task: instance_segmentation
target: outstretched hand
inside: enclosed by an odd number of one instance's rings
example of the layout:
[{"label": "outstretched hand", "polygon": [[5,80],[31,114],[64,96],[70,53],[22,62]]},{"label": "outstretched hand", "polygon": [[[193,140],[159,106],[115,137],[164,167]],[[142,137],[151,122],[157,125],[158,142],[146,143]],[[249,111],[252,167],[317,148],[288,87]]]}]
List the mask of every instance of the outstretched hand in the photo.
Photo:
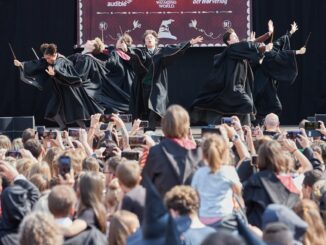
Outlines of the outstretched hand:
[{"label": "outstretched hand", "polygon": [[192,44],[190,45],[198,44],[196,43],[201,43],[203,41],[203,37],[202,36],[198,36],[198,37],[191,39],[190,43]]},{"label": "outstretched hand", "polygon": [[22,63],[18,60],[15,59],[14,61],[14,65],[18,67],[23,67]]},{"label": "outstretched hand", "polygon": [[295,33],[298,29],[298,27],[295,21],[291,24],[291,28],[290,33],[291,35]]}]

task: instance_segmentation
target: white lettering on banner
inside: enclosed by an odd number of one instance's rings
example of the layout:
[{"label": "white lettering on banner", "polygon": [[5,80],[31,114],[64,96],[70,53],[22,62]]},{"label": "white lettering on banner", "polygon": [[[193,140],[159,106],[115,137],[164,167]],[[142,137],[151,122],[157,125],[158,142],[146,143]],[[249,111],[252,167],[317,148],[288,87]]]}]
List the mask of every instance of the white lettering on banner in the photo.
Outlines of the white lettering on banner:
[{"label": "white lettering on banner", "polygon": [[162,8],[175,8],[175,6],[177,2],[176,0],[157,0],[156,2],[159,7]]},{"label": "white lettering on banner", "polygon": [[133,0],[128,0],[124,1],[121,1],[107,2],[107,7],[125,7],[131,3],[132,3]]},{"label": "white lettering on banner", "polygon": [[228,1],[229,0],[193,0],[193,4],[222,4],[227,5]]}]

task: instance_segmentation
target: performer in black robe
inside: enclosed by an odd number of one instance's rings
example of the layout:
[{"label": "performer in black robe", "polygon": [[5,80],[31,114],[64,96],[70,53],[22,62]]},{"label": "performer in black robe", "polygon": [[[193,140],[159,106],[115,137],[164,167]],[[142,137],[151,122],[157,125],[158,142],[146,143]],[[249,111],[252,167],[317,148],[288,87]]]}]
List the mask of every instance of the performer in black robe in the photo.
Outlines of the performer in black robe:
[{"label": "performer in black robe", "polygon": [[197,37],[186,42],[175,45],[169,45],[158,49],[158,36],[156,32],[152,30],[147,30],[144,34],[145,49],[135,49],[135,51],[142,61],[148,71],[140,80],[142,82],[137,84],[137,88],[135,88],[136,94],[132,96],[133,104],[136,105],[132,114],[139,118],[148,118],[149,122],[149,129],[155,130],[156,122],[165,114],[168,103],[168,81],[167,66],[172,62],[188,48],[192,45],[202,42],[203,38],[201,37]]},{"label": "performer in black robe", "polygon": [[[146,67],[142,64],[140,58],[135,53],[132,47],[132,40],[131,36],[125,33],[118,40],[116,44],[116,48],[110,52],[109,57],[106,63],[106,66],[110,72],[109,73],[109,78],[121,89],[127,94],[125,97],[128,100],[130,109],[129,108],[129,112],[133,114],[134,118],[138,118],[135,114],[135,108],[136,98],[138,94],[137,89],[137,84],[141,83],[140,79],[142,78],[147,71]],[[135,99],[130,99],[131,96]]]},{"label": "performer in black robe", "polygon": [[105,108],[105,113],[120,112],[125,113],[129,111],[129,95],[120,88],[110,77],[110,71],[106,67],[107,63],[96,58],[94,55],[95,54],[102,51],[101,44],[104,44],[97,38],[93,40],[88,40],[84,46],[84,50],[81,54],[79,53],[69,56],[69,59],[73,61],[75,69],[83,81],[83,86],[90,97],[92,98],[100,104]]},{"label": "performer in black robe", "polygon": [[15,66],[23,65],[24,73],[29,76],[36,76],[40,75],[44,76],[44,70],[48,74],[47,78],[51,78],[53,88],[53,92],[47,106],[45,117],[47,119],[56,121],[59,125],[61,129],[65,129],[69,123],[76,123],[81,127],[85,127],[84,120],[89,120],[92,114],[103,113],[103,108],[94,101],[86,92],[82,85],[83,82],[79,75],[74,68],[73,63],[63,56],[57,53],[57,49],[55,44],[41,44],[41,51],[43,54],[43,59],[21,63],[15,59]]},{"label": "performer in black robe", "polygon": [[273,49],[269,52],[265,54],[262,64],[257,65],[254,69],[254,94],[253,92],[255,106],[257,111],[257,117],[256,115],[257,122],[261,121],[267,114],[271,113],[280,114],[282,110],[282,105],[278,97],[277,92],[278,82],[284,82],[293,83],[297,76],[298,72],[296,59],[296,55],[305,53],[306,49],[304,47],[299,50],[291,50],[290,45],[290,38],[298,29],[295,21],[291,26],[291,31],[273,42]]},{"label": "performer in black robe", "polygon": [[244,41],[240,42],[234,30],[230,29],[224,34],[223,38],[224,42],[228,45],[223,52],[214,56],[214,67],[209,77],[202,90],[193,103],[191,117],[194,124],[219,124],[222,116],[226,117],[234,115],[238,116],[243,124],[250,124],[250,115],[255,113],[252,95],[253,83],[253,74],[248,61],[258,63],[263,57],[263,53],[270,50],[272,45],[260,47],[258,43],[254,42]]}]

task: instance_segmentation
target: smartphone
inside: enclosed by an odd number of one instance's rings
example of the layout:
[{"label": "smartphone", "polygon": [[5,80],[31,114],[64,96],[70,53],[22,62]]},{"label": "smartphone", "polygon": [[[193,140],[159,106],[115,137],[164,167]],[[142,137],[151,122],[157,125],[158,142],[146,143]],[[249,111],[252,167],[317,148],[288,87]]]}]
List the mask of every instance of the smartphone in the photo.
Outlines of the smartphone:
[{"label": "smartphone", "polygon": [[56,139],[57,137],[57,132],[55,131],[46,131],[43,133],[43,137],[49,139]]},{"label": "smartphone", "polygon": [[222,117],[221,122],[221,124],[226,124],[230,126],[232,125],[232,121],[233,121],[231,117]]},{"label": "smartphone", "polygon": [[5,157],[12,157],[18,159],[22,158],[22,156],[21,152],[20,152],[16,150],[9,150],[5,153]]},{"label": "smartphone", "polygon": [[263,135],[267,136],[271,136],[272,137],[278,133],[274,131],[263,131]]},{"label": "smartphone", "polygon": [[122,151],[121,153],[121,157],[124,158],[128,159],[129,160],[134,160],[138,161],[139,159],[139,152],[133,151]]},{"label": "smartphone", "polygon": [[303,133],[299,130],[294,130],[290,131],[287,131],[287,135],[285,136],[289,139],[292,139],[293,140],[299,137],[298,135],[300,135]]},{"label": "smartphone", "polygon": [[305,122],[305,123],[304,127],[306,131],[320,129],[321,125],[320,122],[313,122],[309,121],[311,122]]},{"label": "smartphone", "polygon": [[149,126],[149,121],[141,121],[139,127],[144,128],[148,128]]},{"label": "smartphone", "polygon": [[258,155],[252,155],[252,162],[251,160],[252,165],[257,166]]},{"label": "smartphone", "polygon": [[112,132],[109,130],[105,130],[104,133],[105,134],[104,139],[105,141],[109,141],[113,140],[112,136]]},{"label": "smartphone", "polygon": [[113,117],[112,119],[113,115],[111,114],[103,114],[105,115],[101,115],[99,121],[105,123],[113,122]]},{"label": "smartphone", "polygon": [[100,130],[106,130],[108,127],[108,123],[102,123],[100,126]]},{"label": "smartphone", "polygon": [[130,114],[120,114],[119,117],[124,123],[128,123],[132,122],[132,115]]},{"label": "smartphone", "polygon": [[61,176],[66,177],[64,176],[68,173],[70,173],[71,169],[71,158],[68,156],[62,156],[58,159],[59,167],[59,172]]},{"label": "smartphone", "polygon": [[68,135],[71,137],[75,138],[79,138],[79,129],[69,128],[68,131]]},{"label": "smartphone", "polygon": [[221,132],[219,128],[206,127],[202,127],[204,128],[201,128],[201,133],[202,137],[203,135],[208,133],[221,135]]},{"label": "smartphone", "polygon": [[143,145],[145,144],[144,137],[142,136],[130,136],[129,139],[129,145],[134,145],[132,146],[139,145]]},{"label": "smartphone", "polygon": [[45,130],[45,126],[36,126],[36,132],[38,133],[38,137],[40,141],[44,135]]}]

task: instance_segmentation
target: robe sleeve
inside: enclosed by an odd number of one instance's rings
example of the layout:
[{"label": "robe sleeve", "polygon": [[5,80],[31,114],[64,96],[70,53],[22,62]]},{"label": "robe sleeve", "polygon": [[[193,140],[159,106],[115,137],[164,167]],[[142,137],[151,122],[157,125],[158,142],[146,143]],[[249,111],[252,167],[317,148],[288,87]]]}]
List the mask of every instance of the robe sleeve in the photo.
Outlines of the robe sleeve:
[{"label": "robe sleeve", "polygon": [[174,45],[169,45],[165,47],[162,48],[162,55],[163,61],[165,65],[166,66],[172,63],[177,58],[184,54],[186,50],[190,47],[191,47],[190,41],[186,42],[185,42]]},{"label": "robe sleeve", "polygon": [[235,59],[240,60],[247,59],[254,63],[258,63],[259,61],[263,56],[258,50],[259,44],[258,44],[254,42],[238,42],[240,43],[236,43],[229,46],[227,51],[228,55],[231,59]]},{"label": "robe sleeve", "polygon": [[74,68],[72,62],[65,58],[58,58],[54,66],[56,80],[64,85],[71,86],[78,86],[82,85],[82,80],[77,72]]}]

